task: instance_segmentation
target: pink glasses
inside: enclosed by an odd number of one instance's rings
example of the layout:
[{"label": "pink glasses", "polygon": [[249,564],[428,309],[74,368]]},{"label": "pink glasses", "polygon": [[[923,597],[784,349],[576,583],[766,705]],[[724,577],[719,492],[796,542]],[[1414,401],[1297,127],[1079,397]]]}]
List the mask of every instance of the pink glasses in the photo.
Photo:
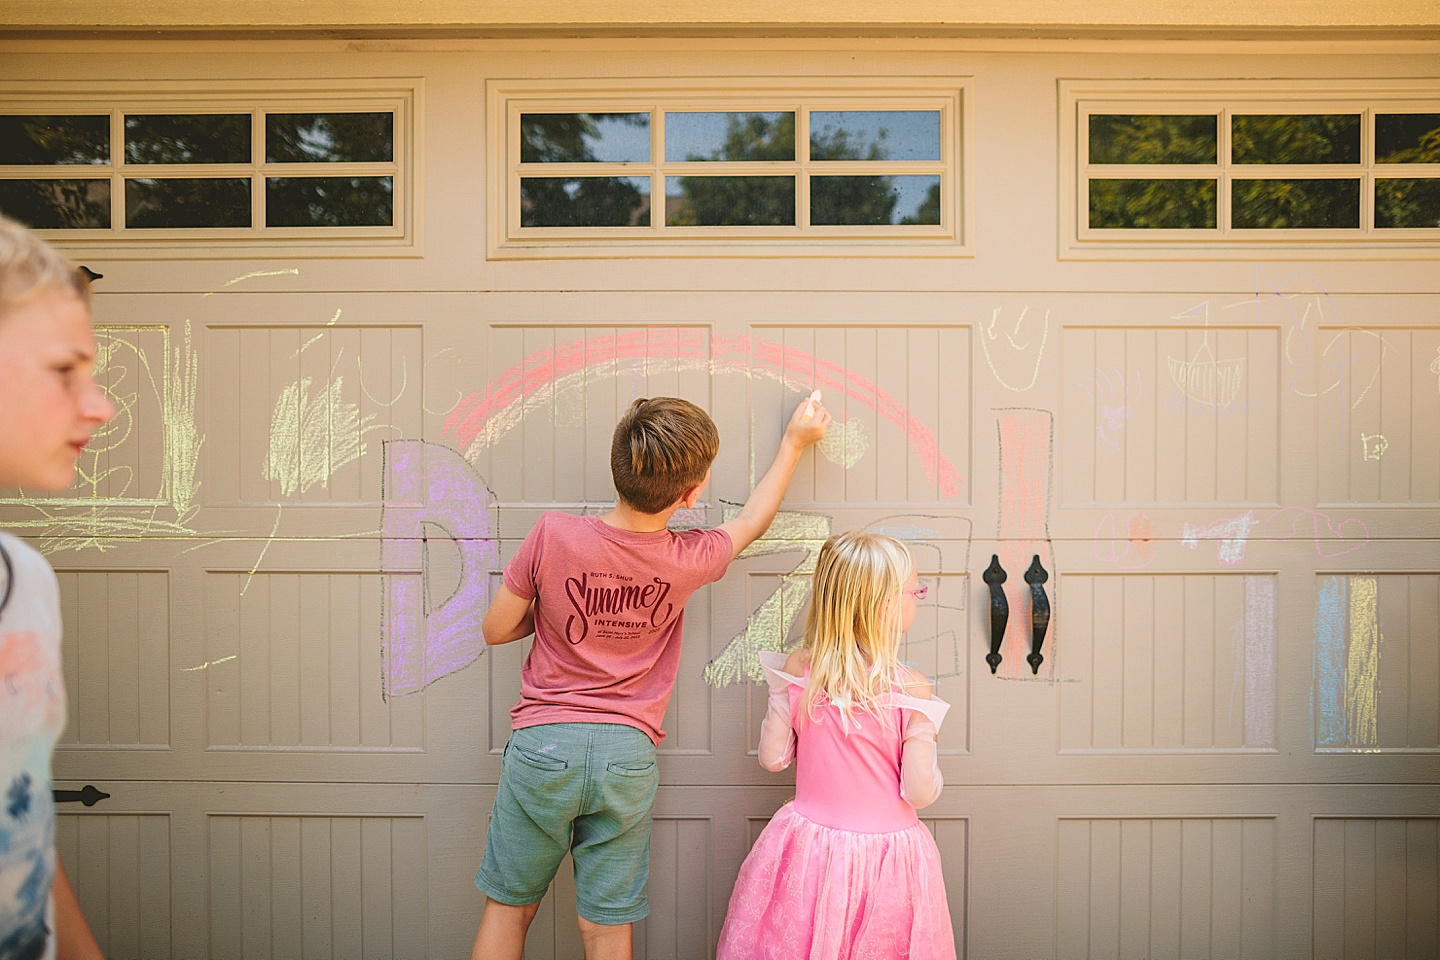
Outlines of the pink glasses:
[{"label": "pink glasses", "polygon": [[918,601],[922,601],[926,598],[928,591],[928,585],[922,582],[914,588],[903,592],[912,596]]}]

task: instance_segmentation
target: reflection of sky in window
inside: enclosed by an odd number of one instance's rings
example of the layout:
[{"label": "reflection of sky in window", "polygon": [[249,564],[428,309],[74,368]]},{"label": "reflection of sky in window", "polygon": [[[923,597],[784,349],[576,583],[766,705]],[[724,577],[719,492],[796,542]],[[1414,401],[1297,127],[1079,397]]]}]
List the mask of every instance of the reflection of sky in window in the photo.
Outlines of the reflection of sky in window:
[{"label": "reflection of sky in window", "polygon": [[[697,160],[742,160],[759,159],[754,156],[727,156],[727,136],[731,123],[747,127],[756,117],[764,121],[763,127],[773,136],[782,121],[794,116],[789,112],[665,112],[664,156],[667,162]],[[792,142],[784,145],[789,149],[789,159],[793,159],[793,120],[790,124]],[[746,142],[746,148],[759,149],[758,143]]]},{"label": "reflection of sky in window", "polygon": [[596,136],[586,138],[587,145],[598,162],[644,162],[649,160],[650,154],[649,114],[589,114],[589,118],[595,126]]},{"label": "reflection of sky in window", "polygon": [[[812,111],[810,115],[812,159],[869,159],[871,145],[878,145],[878,159],[901,161],[940,160],[940,115],[938,111]],[[822,156],[816,149],[824,143],[833,143],[838,133],[847,133],[848,156]]]},{"label": "reflection of sky in window", "polygon": [[[898,225],[907,219],[914,219],[919,209],[926,201],[932,187],[937,187],[941,179],[937,176],[888,176],[874,178],[882,183],[884,187],[896,200],[888,222],[892,225]],[[868,179],[872,178],[824,177],[812,177],[812,193],[836,182],[851,179]]]}]

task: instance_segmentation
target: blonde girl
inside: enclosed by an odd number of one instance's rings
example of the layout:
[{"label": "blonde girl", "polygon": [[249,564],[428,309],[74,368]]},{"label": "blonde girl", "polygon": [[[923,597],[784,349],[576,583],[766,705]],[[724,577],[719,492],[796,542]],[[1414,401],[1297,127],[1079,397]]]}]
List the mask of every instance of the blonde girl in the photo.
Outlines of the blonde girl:
[{"label": "blonde girl", "polygon": [[901,542],[878,534],[854,531],[829,538],[818,557],[803,647],[790,655],[760,654],[771,692],[760,740],[760,763],[774,772],[796,762],[796,796],[771,819],[741,868],[720,940],[717,960],[844,960],[853,956],[886,960],[953,960],[955,948],[937,848],[914,811],[936,800],[943,784],[936,759],[936,735],[949,705],[932,697],[928,680],[898,661],[899,642],[926,596],[910,553]]}]

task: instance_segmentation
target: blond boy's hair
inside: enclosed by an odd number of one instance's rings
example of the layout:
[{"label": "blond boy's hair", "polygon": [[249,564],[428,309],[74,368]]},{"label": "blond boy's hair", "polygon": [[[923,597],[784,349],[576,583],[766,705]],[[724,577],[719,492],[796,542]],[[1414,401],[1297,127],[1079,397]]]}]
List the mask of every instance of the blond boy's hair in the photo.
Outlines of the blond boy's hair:
[{"label": "blond boy's hair", "polygon": [[0,214],[0,317],[13,306],[39,293],[52,292],[72,294],[88,304],[90,300],[89,279],[74,263],[26,227]]},{"label": "blond boy's hair", "polygon": [[680,500],[689,488],[702,482],[718,453],[719,437],[715,424],[706,412],[694,404],[679,398],[661,397],[635,400],[616,426],[612,442],[611,463],[613,481],[620,499],[635,510],[651,514],[662,512]]},{"label": "blond boy's hair", "polygon": [[892,537],[866,532],[846,532],[831,536],[821,547],[813,577],[813,591],[804,634],[810,672],[800,701],[806,706],[801,716],[809,720],[822,695],[837,705],[848,723],[857,709],[879,716],[880,699],[894,691],[899,671],[898,650],[901,633],[901,593],[915,564],[905,545]]}]

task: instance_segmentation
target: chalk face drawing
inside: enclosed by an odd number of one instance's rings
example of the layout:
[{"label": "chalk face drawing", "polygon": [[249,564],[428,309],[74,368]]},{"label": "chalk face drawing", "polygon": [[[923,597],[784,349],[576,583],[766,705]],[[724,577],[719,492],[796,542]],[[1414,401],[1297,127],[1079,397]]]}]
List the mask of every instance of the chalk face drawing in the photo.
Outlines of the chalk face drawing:
[{"label": "chalk face drawing", "polygon": [[[437,680],[469,666],[483,654],[485,646],[478,624],[488,604],[489,577],[502,568],[496,534],[498,523],[492,495],[472,466],[450,447],[418,440],[396,440],[383,442],[384,464],[381,569],[388,573],[384,596],[382,670],[383,691],[387,697],[415,694]],[[458,583],[443,597],[433,592],[427,555],[432,540],[457,549],[460,560]],[[413,571],[419,575],[401,576],[400,571]]]},{"label": "chalk face drawing", "polygon": [[1030,307],[1021,309],[1013,324],[1001,320],[1003,308],[994,308],[989,322],[981,332],[980,340],[987,363],[996,381],[1004,388],[1013,392],[1025,392],[1034,387],[1038,379],[1048,338],[1050,323],[1049,310],[1031,315]]},{"label": "chalk face drawing", "polygon": [[1317,748],[1366,751],[1378,749],[1380,625],[1378,619],[1378,580],[1370,576],[1326,576],[1319,579],[1314,621]]}]

